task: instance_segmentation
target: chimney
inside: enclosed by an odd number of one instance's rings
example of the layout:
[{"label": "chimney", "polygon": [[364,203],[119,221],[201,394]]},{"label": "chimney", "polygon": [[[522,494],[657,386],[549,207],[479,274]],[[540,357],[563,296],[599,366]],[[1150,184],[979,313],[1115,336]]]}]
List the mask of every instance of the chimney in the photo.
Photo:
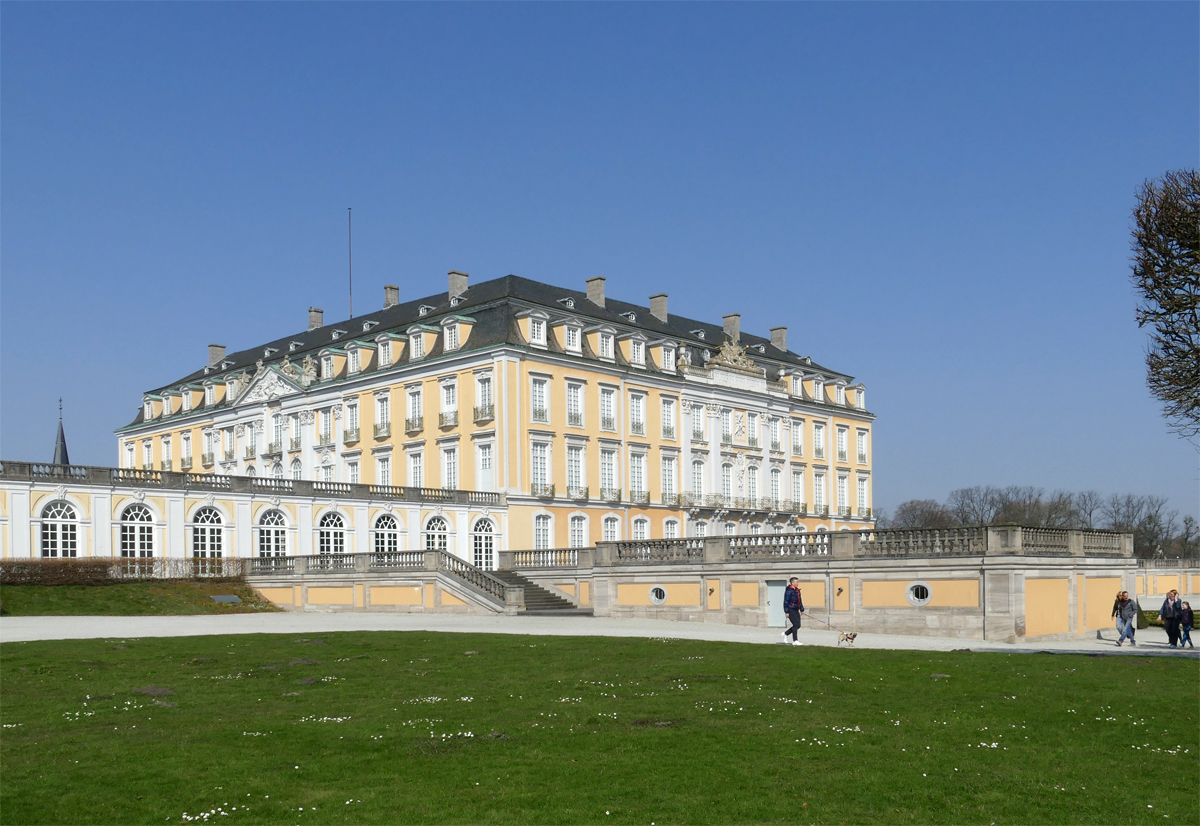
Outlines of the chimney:
[{"label": "chimney", "polygon": [[313,330],[323,326],[323,310],[317,308],[309,307],[309,317],[308,330]]},{"label": "chimney", "polygon": [[650,296],[650,311],[651,315],[664,323],[668,322],[668,295],[664,293]]},{"label": "chimney", "polygon": [[772,346],[782,351],[787,352],[787,327],[770,328],[770,337]]},{"label": "chimney", "polygon": [[226,346],[217,344],[208,344],[209,366],[211,367],[216,366],[224,359],[226,351]]},{"label": "chimney", "polygon": [[385,309],[395,306],[399,303],[399,288],[395,285],[385,285],[384,288],[385,292],[384,309]]},{"label": "chimney", "polygon": [[723,315],[724,329],[724,333],[732,342],[737,343],[740,339],[740,314],[736,314]]},{"label": "chimney", "polygon": [[605,278],[600,276],[586,279],[587,291],[587,299],[601,308],[605,308]]},{"label": "chimney", "polygon": [[456,271],[448,271],[449,287],[449,297],[453,299],[465,293],[468,287],[469,274]]}]

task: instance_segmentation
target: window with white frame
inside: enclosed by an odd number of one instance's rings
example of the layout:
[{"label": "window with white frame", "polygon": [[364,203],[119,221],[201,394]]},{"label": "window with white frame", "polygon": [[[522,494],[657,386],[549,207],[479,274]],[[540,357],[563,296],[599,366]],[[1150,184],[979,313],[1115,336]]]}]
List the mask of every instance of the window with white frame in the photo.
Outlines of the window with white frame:
[{"label": "window with white frame", "polygon": [[804,441],[804,420],[793,420],[791,425],[792,441],[792,454],[803,457],[804,453],[803,447]]},{"label": "window with white frame", "polygon": [[634,365],[643,366],[645,363],[645,343],[635,339],[631,341],[631,361]]},{"label": "window with white frame", "polygon": [[353,374],[361,371],[361,352],[357,347],[348,351],[348,371]]},{"label": "window with white frame", "polygon": [[797,396],[803,396],[803,380],[801,376],[793,375],[791,378],[791,394]]},{"label": "window with white frame", "polygon": [[323,465],[318,469],[319,479],[324,482],[331,482],[335,481],[334,477],[335,473],[335,468],[331,465]]},{"label": "window with white frame", "polygon": [[616,489],[615,478],[616,480],[616,452],[612,449],[602,449],[600,452],[600,474],[602,493],[607,496],[608,492]]},{"label": "window with white frame", "polygon": [[480,475],[475,489],[487,491],[494,489],[493,460],[493,447],[491,443],[481,443],[477,446]]},{"label": "window with white frame", "polygon": [[392,342],[389,340],[385,340],[379,343],[379,366],[385,366],[390,365],[392,361]]},{"label": "window with white frame", "polygon": [[662,473],[661,490],[664,497],[677,495],[677,459],[673,456],[663,456],[661,460],[661,469]]},{"label": "window with white frame", "polygon": [[865,389],[859,389],[856,394],[857,398],[857,407],[860,409],[865,409]]},{"label": "window with white frame", "polygon": [[346,418],[345,429],[355,435],[359,429],[359,409],[357,404],[347,404],[345,409],[346,413]]},{"label": "window with white frame", "polygon": [[820,379],[814,379],[813,384],[813,399],[819,402],[824,401],[825,397],[824,392],[824,385]]},{"label": "window with white frame", "polygon": [[721,467],[721,495],[727,499],[732,497],[733,486],[732,481],[733,470],[732,465],[728,463],[724,463]]},{"label": "window with white frame", "polygon": [[[191,434],[186,432],[181,435],[181,456],[183,461],[190,462],[192,458]],[[253,425],[248,426],[248,432],[252,434],[257,434]]]},{"label": "window with white frame", "polygon": [[358,461],[347,461],[347,481],[352,484],[359,484],[361,480],[360,471],[360,466]]},{"label": "window with white frame", "polygon": [[546,341],[546,326],[544,320],[536,318],[530,318],[530,343],[537,345],[545,345]]},{"label": "window with white frame", "polygon": [[747,433],[750,446],[755,446],[759,444],[760,434],[760,416],[756,413],[750,412],[747,417]]},{"label": "window with white frame", "polygon": [[145,468],[149,468],[152,463],[152,455],[153,449],[151,440],[145,440],[143,443],[143,464]]},{"label": "window with white frame", "polygon": [[861,464],[867,464],[868,460],[868,432],[860,429],[857,433],[857,461]]},{"label": "window with white frame", "polygon": [[632,538],[635,540],[645,540],[649,538],[649,520],[644,518],[635,518],[632,524],[633,534]]},{"label": "window with white frame", "polygon": [[444,328],[445,332],[445,351],[451,351],[456,350],[460,347],[459,334],[459,327],[457,323],[453,323],[448,325]]},{"label": "window with white frame", "polygon": [[676,432],[675,407],[675,400],[672,398],[661,398],[662,435],[664,439],[674,439]]},{"label": "window with white frame", "polygon": [[781,443],[782,435],[782,424],[780,419],[776,417],[772,417],[769,421],[769,429],[770,449],[777,451],[782,449]]},{"label": "window with white frame", "polygon": [[281,512],[277,510],[268,510],[260,517],[258,530],[259,546],[259,557],[270,557],[285,556],[287,552],[287,535],[286,522]]},{"label": "window with white frame", "polygon": [[[332,444],[333,440],[333,408],[317,411],[318,422],[320,429],[320,442],[323,444]],[[249,427],[248,432],[253,434],[253,427]],[[249,441],[253,442],[252,434]]]},{"label": "window with white frame", "polygon": [[331,355],[324,355],[321,360],[321,376],[325,379],[329,379],[334,377],[334,357]]},{"label": "window with white frame", "polygon": [[632,452],[630,456],[630,491],[631,495],[646,493],[646,454],[638,452]]},{"label": "window with white frame", "polygon": [[125,467],[131,469],[135,467],[136,460],[135,457],[135,445],[132,443],[126,443],[125,448],[125,459],[126,457]]},{"label": "window with white frame", "polygon": [[600,426],[602,430],[611,431],[616,431],[615,410],[615,390],[611,388],[601,388],[600,393],[600,409],[601,421]]},{"label": "window with white frame", "polygon": [[48,558],[75,558],[78,552],[78,525],[76,512],[72,506],[64,501],[54,501],[42,512],[41,533],[41,556]]},{"label": "window with white frame", "polygon": [[446,382],[441,385],[441,400],[443,413],[452,413],[457,412],[457,385],[453,382]]},{"label": "window with white frame", "polygon": [[539,514],[534,517],[534,550],[546,550],[550,548],[550,526],[551,520],[549,515]]},{"label": "window with white frame", "polygon": [[565,349],[575,352],[581,350],[581,332],[579,327],[567,325],[565,329]]},{"label": "window with white frame", "polygon": [[494,526],[489,518],[481,518],[476,521],[472,532],[473,562],[475,566],[484,570],[493,570],[495,562],[494,557]]},{"label": "window with white frame", "polygon": [[837,504],[840,513],[845,513],[849,508],[848,483],[848,477],[840,475],[837,478]]},{"label": "window with white frame", "polygon": [[663,347],[662,351],[663,355],[663,362],[662,369],[669,372],[674,372],[676,369],[676,352],[674,347]]},{"label": "window with white frame", "polygon": [[408,454],[408,484],[413,487],[423,487],[424,482],[423,471],[423,453],[419,452],[412,452]]},{"label": "window with white frame", "polygon": [[324,555],[345,553],[345,540],[344,521],[340,514],[331,512],[322,516],[318,525],[318,553]]},{"label": "window with white frame", "polygon": [[747,495],[751,501],[758,500],[759,490],[759,467],[752,465],[747,468],[746,476],[747,490]]},{"label": "window with white frame", "polygon": [[172,459],[172,442],[170,436],[164,436],[162,439],[162,460],[166,465],[170,466]]},{"label": "window with white frame", "polygon": [[858,477],[857,482],[857,506],[860,511],[864,511],[869,507],[868,502],[868,481],[867,477]]},{"label": "window with white frame", "polygon": [[420,388],[414,388],[407,391],[408,409],[408,419],[415,424],[419,423],[422,416],[422,394]]},{"label": "window with white frame", "polygon": [[583,427],[583,406],[582,402],[583,390],[582,384],[568,383],[566,386],[567,400],[567,425],[573,427]]},{"label": "window with white frame", "polygon": [[[182,394],[182,411],[186,412],[191,410],[192,406],[192,394],[190,389],[185,389]],[[860,397],[861,399],[861,392]]]},{"label": "window with white frame", "polygon": [[211,385],[207,385],[205,388],[205,402],[206,406],[211,406],[215,405],[215,386]]},{"label": "window with white frame", "polygon": [[634,435],[645,435],[646,430],[645,423],[645,396],[635,393],[630,395],[630,432]]},{"label": "window with white frame", "polygon": [[[691,492],[697,497],[702,496],[704,492],[704,461],[695,459],[692,463]],[[698,501],[693,504],[699,504]]]},{"label": "window with white frame", "polygon": [[697,537],[705,537],[707,534],[707,523],[703,522],[696,522],[694,528],[694,535]]},{"label": "window with white frame", "polygon": [[663,524],[663,539],[675,539],[679,538],[679,522],[674,519],[666,519]]},{"label": "window with white frame", "polygon": [[769,481],[769,489],[768,496],[775,501],[781,498],[781,481],[782,473],[779,468],[772,468],[770,472]]},{"label": "window with white frame", "polygon": [[398,523],[395,516],[386,513],[379,516],[376,520],[373,535],[373,545],[375,553],[396,553],[399,549]]},{"label": "window with white frame", "polygon": [[737,527],[736,523],[731,522],[727,522],[724,526],[724,531],[725,535],[730,536],[737,534]]},{"label": "window with white frame", "polygon": [[536,492],[540,492],[549,486],[549,464],[548,460],[549,452],[549,445],[544,443],[532,443],[531,448],[531,481]]},{"label": "window with white frame", "polygon": [[456,448],[447,448],[442,450],[442,475],[443,473],[442,486],[445,489],[454,490],[458,488],[458,457]]},{"label": "window with white frame", "polygon": [[531,413],[532,421],[545,423],[549,422],[549,414],[547,396],[547,390],[548,380],[535,378],[531,384]]},{"label": "window with white frame", "polygon": [[821,472],[814,472],[814,507],[819,511],[826,506],[826,491],[825,474]]},{"label": "window with white frame", "polygon": [[290,467],[291,478],[294,480],[299,480],[303,478],[303,466],[299,458],[292,460]]},{"label": "window with white frame", "polygon": [[586,519],[581,515],[575,515],[570,517],[569,524],[569,548],[582,548],[587,546],[586,537]]},{"label": "window with white frame", "polygon": [[826,447],[825,441],[825,426],[821,423],[813,423],[813,430],[814,456],[817,459],[824,459]]},{"label": "window with white frame", "polygon": [[614,338],[612,334],[604,333],[600,333],[599,337],[600,353],[600,358],[610,360],[614,358]]},{"label": "window with white frame", "polygon": [[392,482],[391,477],[391,467],[390,456],[382,456],[377,458],[376,463],[376,484],[383,486],[390,486]]},{"label": "window with white frame", "polygon": [[693,438],[703,439],[705,434],[705,408],[703,404],[693,403],[691,407],[692,433]]},{"label": "window with white frame", "polygon": [[[272,421],[274,440],[274,450],[277,452],[281,450],[283,444],[285,432],[285,423],[282,415],[276,412],[272,417]],[[210,439],[206,439],[206,453],[213,453]],[[210,432],[205,436],[211,436]]]},{"label": "window with white frame", "polygon": [[845,405],[845,388],[841,385],[835,385],[835,402],[840,405]]},{"label": "window with white frame", "polygon": [[576,445],[567,445],[567,482],[569,495],[577,495],[583,489],[583,447]]},{"label": "window with white frame", "polygon": [[421,332],[409,336],[410,359],[419,359],[424,357],[425,353],[425,347],[424,336]]},{"label": "window with white frame", "polygon": [[721,421],[721,438],[723,443],[731,443],[733,438],[732,418],[733,418],[731,410],[726,409],[721,411],[720,417]]},{"label": "window with white frame", "polygon": [[382,429],[387,429],[390,425],[390,396],[386,394],[375,396],[376,414],[376,419],[377,425]]},{"label": "window with white frame", "polygon": [[762,524],[758,522],[754,522],[749,525],[749,533],[752,535],[759,535],[762,531]]},{"label": "window with white frame", "polygon": [[448,525],[444,517],[434,516],[427,521],[425,532],[425,551],[447,552],[449,547],[449,536]]},{"label": "window with white frame", "polygon": [[478,376],[476,385],[477,389],[477,399],[480,410],[480,417],[490,416],[493,403],[492,386],[492,381],[490,375]]},{"label": "window with white frame", "polygon": [[618,540],[619,534],[619,521],[617,517],[611,516],[603,518],[602,527],[602,541],[610,542]]},{"label": "window with white frame", "polygon": [[134,504],[125,509],[121,517],[120,534],[120,551],[122,557],[148,558],[154,555],[153,535],[154,531],[152,514],[146,506],[139,504]]}]

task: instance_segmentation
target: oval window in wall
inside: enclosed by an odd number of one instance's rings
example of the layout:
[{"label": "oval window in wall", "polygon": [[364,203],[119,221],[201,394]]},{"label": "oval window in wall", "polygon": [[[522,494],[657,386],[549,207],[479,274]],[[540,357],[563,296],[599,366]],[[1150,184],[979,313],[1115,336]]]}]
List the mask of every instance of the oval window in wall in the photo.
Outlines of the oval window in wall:
[{"label": "oval window in wall", "polygon": [[651,587],[649,594],[650,601],[655,605],[663,605],[667,598],[667,592],[665,588],[660,585],[656,585]]},{"label": "oval window in wall", "polygon": [[910,584],[906,590],[906,597],[909,603],[918,607],[926,605],[931,600],[931,590],[928,583],[922,581],[918,581]]}]

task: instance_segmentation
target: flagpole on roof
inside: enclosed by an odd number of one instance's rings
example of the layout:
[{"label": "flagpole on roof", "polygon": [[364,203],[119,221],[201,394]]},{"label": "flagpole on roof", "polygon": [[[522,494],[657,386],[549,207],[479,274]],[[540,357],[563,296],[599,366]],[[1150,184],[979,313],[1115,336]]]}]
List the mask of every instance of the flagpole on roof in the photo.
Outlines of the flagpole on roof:
[{"label": "flagpole on roof", "polygon": [[352,208],[348,208],[348,257],[349,279],[349,292],[350,318],[353,318],[353,291],[352,268]]}]

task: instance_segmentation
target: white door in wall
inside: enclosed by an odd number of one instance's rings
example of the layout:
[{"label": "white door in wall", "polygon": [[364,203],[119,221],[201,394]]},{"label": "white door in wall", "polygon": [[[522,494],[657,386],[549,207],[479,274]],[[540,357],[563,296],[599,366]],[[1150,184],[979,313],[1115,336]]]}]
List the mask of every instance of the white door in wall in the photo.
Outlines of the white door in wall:
[{"label": "white door in wall", "polygon": [[786,581],[782,580],[768,580],[767,584],[768,600],[767,598],[768,625],[772,627],[785,627],[787,622],[783,606]]}]

